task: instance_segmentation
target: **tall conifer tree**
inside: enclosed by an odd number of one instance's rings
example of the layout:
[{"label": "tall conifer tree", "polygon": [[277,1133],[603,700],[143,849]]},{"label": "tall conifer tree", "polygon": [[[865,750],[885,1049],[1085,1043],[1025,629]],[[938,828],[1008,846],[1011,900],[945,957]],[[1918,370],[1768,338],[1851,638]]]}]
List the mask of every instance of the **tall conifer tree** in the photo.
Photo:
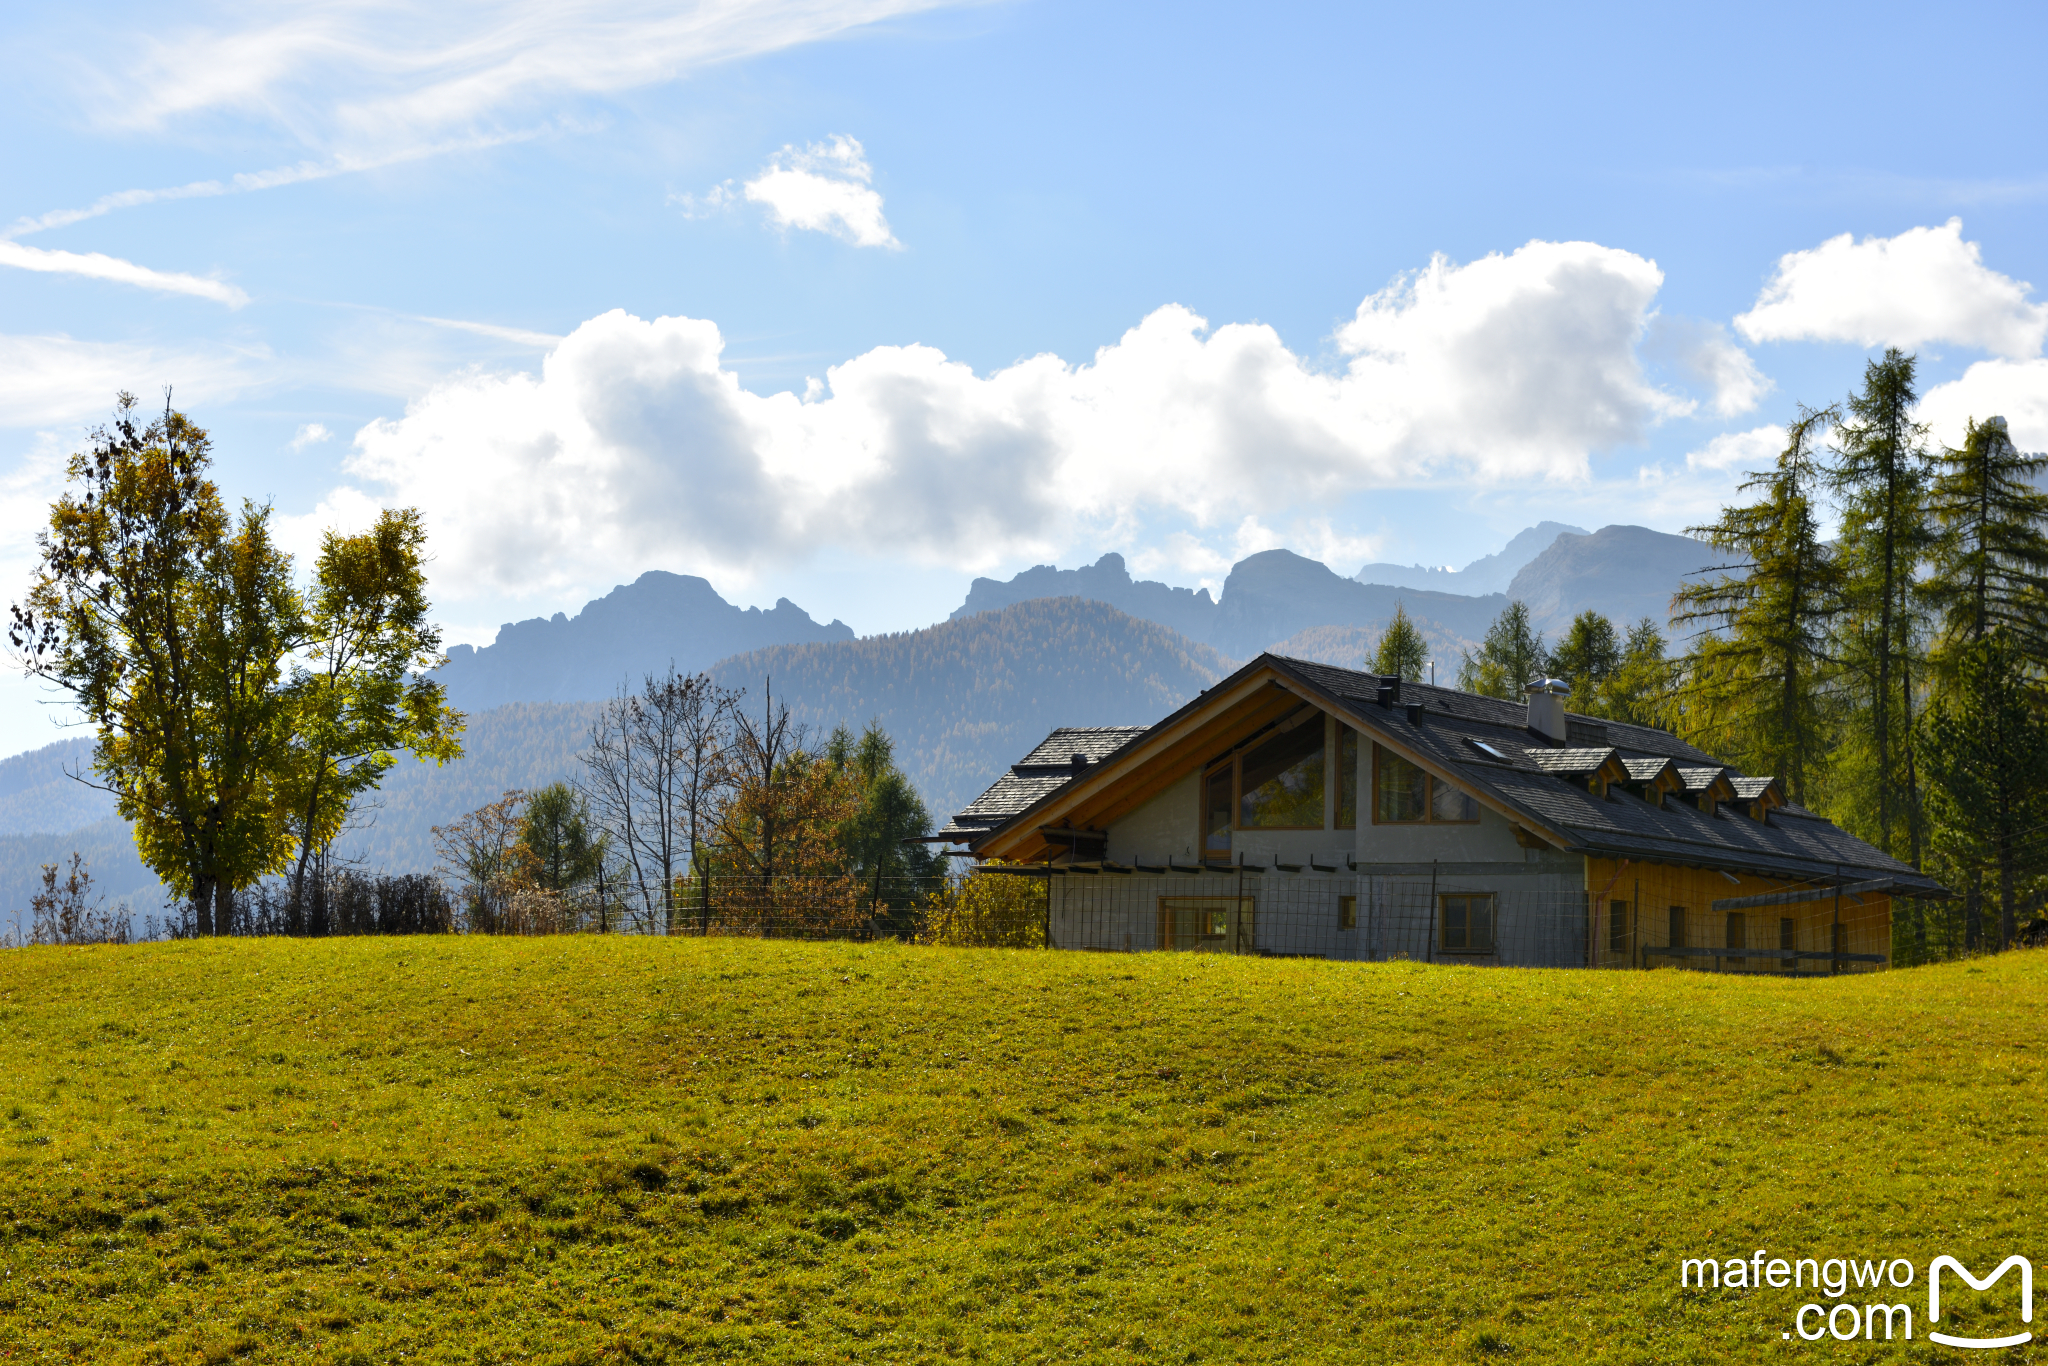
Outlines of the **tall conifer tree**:
[{"label": "tall conifer tree", "polygon": [[1969,422],[1963,447],[1940,453],[1927,504],[1938,528],[1920,596],[1936,615],[1936,667],[1953,674],[1956,652],[2000,627],[2010,632],[2019,655],[2037,669],[2048,664],[2048,508],[2048,499],[2036,482],[2048,467],[2048,456],[2022,454],[2012,442],[2004,418],[1995,417]]},{"label": "tall conifer tree", "polygon": [[1676,596],[1674,621],[1703,627],[1679,668],[1681,682],[1673,702],[1680,729],[1699,744],[1731,756],[1752,772],[1781,776],[1793,801],[1806,802],[1813,758],[1826,752],[1825,689],[1830,672],[1829,631],[1842,603],[1843,572],[1820,535],[1812,497],[1819,478],[1814,442],[1837,418],[1835,409],[1805,410],[1787,427],[1787,443],[1773,471],[1750,474],[1741,489],[1761,494],[1755,503],[1725,508],[1717,523],[1688,530],[1734,558],[1713,570],[1719,577],[1683,587]]},{"label": "tall conifer tree", "polygon": [[1913,745],[1914,678],[1919,644],[1915,575],[1931,544],[1925,506],[1927,477],[1926,428],[1914,422],[1916,358],[1889,347],[1882,358],[1868,363],[1862,391],[1848,398],[1846,419],[1838,428],[1832,483],[1842,503],[1841,549],[1847,576],[1843,644],[1864,684],[1860,701],[1865,711],[1872,758],[1866,798],[1880,844],[1889,853],[1900,853],[1894,835],[1904,833],[1904,854],[1916,868],[1921,862],[1921,830],[1918,774]]}]

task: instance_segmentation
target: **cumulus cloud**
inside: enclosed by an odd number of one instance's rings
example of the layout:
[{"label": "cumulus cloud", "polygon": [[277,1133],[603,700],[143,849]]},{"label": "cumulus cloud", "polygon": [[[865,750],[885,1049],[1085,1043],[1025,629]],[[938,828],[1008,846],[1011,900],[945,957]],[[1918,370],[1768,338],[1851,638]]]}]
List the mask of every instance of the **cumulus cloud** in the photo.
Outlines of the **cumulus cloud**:
[{"label": "cumulus cloud", "polygon": [[[1349,360],[1336,372],[1308,365],[1264,325],[1210,326],[1182,306],[1163,306],[1084,364],[1042,354],[983,377],[928,346],[881,346],[835,367],[807,393],[750,394],[723,361],[720,331],[711,321],[606,314],[581,325],[532,373],[466,373],[436,385],[397,418],[363,428],[348,468],[360,481],[425,510],[437,542],[437,591],[445,595],[561,596],[653,565],[740,577],[832,545],[972,568],[1057,551],[1088,531],[1127,526],[1154,512],[1256,538],[1265,516],[1362,489],[1420,483],[1442,476],[1575,482],[1586,478],[1589,451],[1635,441],[1688,403],[1647,383],[1634,355],[1662,276],[1651,261],[1589,243],[1534,243],[1460,267],[1442,259],[1365,301],[1337,339]],[[1329,553],[1355,557],[1366,549],[1329,536]]]},{"label": "cumulus cloud", "polygon": [[157,270],[99,253],[79,253],[30,247],[11,240],[0,239],[0,265],[37,272],[70,274],[132,285],[157,291],[202,297],[237,309],[249,301],[243,290],[214,278]]},{"label": "cumulus cloud", "polygon": [[1961,377],[1925,391],[1918,411],[1919,418],[1930,425],[1932,439],[1960,447],[1969,419],[1981,420],[1995,415],[2007,418],[2010,434],[2017,447],[2027,451],[2048,451],[2048,359],[1992,360],[1972,364]]},{"label": "cumulus cloud", "polygon": [[1710,405],[1717,416],[1728,417],[1751,411],[1775,385],[1758,370],[1752,358],[1728,336],[1726,330],[1718,323],[1660,315],[1652,320],[1645,341],[1644,354],[1671,366],[1711,394]]},{"label": "cumulus cloud", "polygon": [[323,443],[330,439],[333,433],[321,423],[315,422],[301,425],[289,443],[289,450],[300,451],[311,445]]},{"label": "cumulus cloud", "polygon": [[1702,449],[1688,453],[1685,458],[1686,466],[1691,470],[1735,471],[1743,474],[1774,468],[1778,456],[1785,447],[1785,434],[1783,428],[1767,426],[1742,432],[1726,433],[1716,436]]},{"label": "cumulus cloud", "polygon": [[1891,238],[1868,237],[1859,243],[1848,233],[1781,258],[1753,308],[1735,319],[1735,327],[1752,342],[1792,340],[1848,341],[1864,346],[1891,345],[1909,350],[1931,342],[1950,342],[2017,359],[2038,355],[2048,328],[2048,307],[2028,300],[2031,287],[1985,267],[1978,244],[1962,240],[1962,220],[1952,217],[1944,226],[1914,228]]},{"label": "cumulus cloud", "polygon": [[788,145],[757,176],[743,184],[744,199],[767,207],[778,226],[823,232],[859,246],[901,249],[884,216],[882,196],[871,187],[872,171],[859,140],[837,134],[826,142],[799,149]]}]

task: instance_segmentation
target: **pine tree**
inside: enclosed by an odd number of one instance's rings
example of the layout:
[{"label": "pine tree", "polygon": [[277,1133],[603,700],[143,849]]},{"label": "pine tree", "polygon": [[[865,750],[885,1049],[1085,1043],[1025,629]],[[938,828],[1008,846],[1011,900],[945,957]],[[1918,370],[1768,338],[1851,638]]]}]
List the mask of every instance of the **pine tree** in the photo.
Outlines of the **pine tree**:
[{"label": "pine tree", "polygon": [[1684,736],[1752,771],[1781,777],[1792,800],[1804,803],[1812,776],[1809,761],[1827,751],[1824,692],[1830,671],[1829,630],[1841,607],[1842,571],[1820,536],[1812,495],[1819,476],[1813,442],[1837,416],[1833,409],[1805,410],[1787,427],[1787,443],[1772,471],[1751,473],[1740,489],[1761,493],[1755,503],[1724,508],[1718,522],[1688,530],[1733,559],[1708,571],[1719,577],[1686,586],[1676,595],[1674,621],[1702,626],[1679,669],[1681,680],[1673,699],[1674,718]]},{"label": "pine tree", "polygon": [[1962,448],[1942,451],[1927,502],[1939,530],[1929,558],[1929,573],[1919,586],[1920,597],[1936,616],[1935,667],[1952,674],[1957,653],[1998,627],[2010,632],[2015,649],[2037,669],[2048,664],[2048,497],[2036,484],[2048,466],[2048,456],[2021,454],[2012,442],[2004,418],[1994,416],[1981,423],[1970,421]]},{"label": "pine tree", "polygon": [[[2002,627],[1993,627],[1984,637],[1961,647],[1954,657],[1955,687],[1934,701],[1921,721],[1936,848],[1960,865],[1996,868],[2000,906],[1999,947],[2010,947],[2016,934],[2016,886],[2019,878],[2039,865],[2039,828],[2048,812],[2048,729],[2039,699],[2026,684],[2024,659],[2016,639]],[[1966,940],[1974,948],[1982,942],[1975,909],[1982,902],[1973,897]]]},{"label": "pine tree", "polygon": [[1458,675],[1459,690],[1506,699],[1519,699],[1527,683],[1540,676],[1548,663],[1541,634],[1533,628],[1526,603],[1512,600],[1490,627],[1477,655],[1464,653]]},{"label": "pine tree", "polygon": [[1403,605],[1397,601],[1396,611],[1386,630],[1381,636],[1368,666],[1370,672],[1385,677],[1397,677],[1407,682],[1421,682],[1428,657],[1428,647],[1421,634],[1406,615]]},{"label": "pine tree", "polygon": [[1597,714],[1600,710],[1603,691],[1621,666],[1622,652],[1612,622],[1599,612],[1588,608],[1574,619],[1565,636],[1550,654],[1548,668],[1572,685],[1568,709],[1585,714]]},{"label": "pine tree", "polygon": [[1922,833],[1918,776],[1913,744],[1914,675],[1918,660],[1920,614],[1914,590],[1916,570],[1930,547],[1925,505],[1927,474],[1924,426],[1913,422],[1916,358],[1889,347],[1882,359],[1867,364],[1863,390],[1847,399],[1847,419],[1839,427],[1831,483],[1842,500],[1841,558],[1847,573],[1842,648],[1862,683],[1859,708],[1871,749],[1869,774],[1862,784],[1879,846],[1896,853],[1895,832],[1903,826],[1905,855],[1915,867],[1920,865]]}]

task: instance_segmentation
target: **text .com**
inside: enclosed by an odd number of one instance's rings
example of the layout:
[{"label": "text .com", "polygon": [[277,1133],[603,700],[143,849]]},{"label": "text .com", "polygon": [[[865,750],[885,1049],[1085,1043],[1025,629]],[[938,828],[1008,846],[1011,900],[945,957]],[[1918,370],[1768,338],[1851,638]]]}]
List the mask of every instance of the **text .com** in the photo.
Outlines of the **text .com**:
[{"label": "text .com", "polygon": [[[1681,1289],[1809,1289],[1835,1303],[1808,1302],[1796,1310],[1793,1327],[1780,1335],[1814,1342],[1828,1336],[1838,1341],[1910,1339],[1915,1336],[1914,1306],[1897,1295],[1920,1280],[1915,1264],[1907,1259],[1779,1258],[1760,1248],[1747,1259],[1688,1258],[1680,1261]],[[1964,1349],[1993,1349],[2021,1345],[2032,1340],[2031,1328],[1992,1336],[1965,1336],[1939,1331],[1944,1275],[1977,1291],[1989,1290],[2010,1272],[2016,1271],[2017,1305],[2010,1328],[2032,1323],[2032,1265],[2024,1256],[2009,1256],[1980,1278],[1956,1258],[1942,1254],[1929,1262],[1924,1280],[1926,1292],[1924,1327],[1927,1341]]]}]

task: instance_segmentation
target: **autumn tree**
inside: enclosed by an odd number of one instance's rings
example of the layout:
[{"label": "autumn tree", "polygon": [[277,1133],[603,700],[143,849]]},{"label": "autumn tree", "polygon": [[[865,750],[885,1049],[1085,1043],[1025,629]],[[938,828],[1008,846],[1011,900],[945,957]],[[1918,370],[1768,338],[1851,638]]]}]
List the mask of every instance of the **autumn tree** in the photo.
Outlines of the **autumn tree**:
[{"label": "autumn tree", "polygon": [[26,603],[14,606],[10,637],[28,672],[69,694],[97,733],[92,769],[133,827],[143,861],[189,902],[199,934],[231,933],[234,892],[285,866],[293,846],[278,794],[289,706],[282,682],[285,663],[303,640],[303,616],[288,557],[271,540],[269,507],[248,503],[232,518],[207,473],[211,460],[208,434],[172,409],[143,423],[132,395],[121,394],[114,422],[68,463],[69,489],[52,508]]},{"label": "autumn tree", "polygon": [[304,928],[306,870],[315,852],[333,840],[361,795],[375,788],[403,750],[440,765],[461,755],[462,715],[447,705],[443,688],[426,674],[442,663],[439,628],[429,622],[423,561],[425,533],[416,510],[381,511],[373,528],[359,535],[324,534],[305,625],[306,645],[286,690],[288,704],[280,713],[286,762],[280,790],[298,849],[292,880],[294,933]]},{"label": "autumn tree", "polygon": [[527,793],[516,789],[505,792],[500,799],[468,813],[448,825],[431,827],[444,876],[455,885],[468,928],[481,933],[498,933],[507,928],[514,897],[535,882],[534,857],[521,841]]},{"label": "autumn tree", "polygon": [[841,821],[836,840],[845,871],[859,878],[867,894],[875,929],[890,933],[909,933],[912,927],[908,917],[920,882],[941,876],[946,860],[922,840],[931,833],[932,821],[923,800],[895,762],[893,743],[878,721],[871,721],[856,739],[845,726],[833,731],[822,756],[850,790],[849,810]]},{"label": "autumn tree", "polygon": [[1403,605],[1397,602],[1394,616],[1380,637],[1368,666],[1370,672],[1385,677],[1397,677],[1407,682],[1421,682],[1429,655],[1426,641],[1407,616]]},{"label": "autumn tree", "polygon": [[1572,686],[1567,708],[1585,714],[1594,714],[1598,709],[1601,692],[1622,664],[1621,645],[1611,621],[1596,610],[1587,609],[1576,616],[1565,634],[1550,653],[1547,668]]}]

